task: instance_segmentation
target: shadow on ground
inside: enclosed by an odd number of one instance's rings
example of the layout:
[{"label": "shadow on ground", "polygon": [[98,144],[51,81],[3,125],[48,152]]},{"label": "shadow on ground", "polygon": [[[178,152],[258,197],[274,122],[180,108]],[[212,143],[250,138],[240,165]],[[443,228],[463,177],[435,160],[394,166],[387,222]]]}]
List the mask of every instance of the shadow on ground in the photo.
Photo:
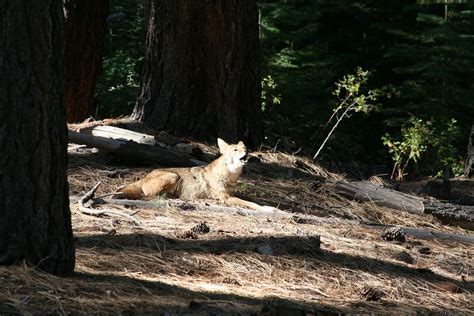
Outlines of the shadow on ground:
[{"label": "shadow on ground", "polygon": [[319,249],[319,238],[312,236],[303,237],[293,236],[271,237],[227,237],[222,239],[206,240],[182,239],[175,239],[153,234],[135,234],[113,235],[101,234],[103,235],[79,236],[76,240],[76,248],[83,248],[105,249],[121,251],[125,249],[135,251],[142,249],[161,251],[164,247],[168,251],[219,255],[237,253],[243,254],[256,252],[261,245],[272,245],[276,256],[285,256],[314,261],[314,269],[318,269],[318,263],[326,263],[339,268],[357,270],[375,274],[384,273],[400,277],[421,279],[430,282],[451,282],[469,291],[474,290],[474,282],[462,282],[436,274],[428,269],[421,269],[377,259]]}]

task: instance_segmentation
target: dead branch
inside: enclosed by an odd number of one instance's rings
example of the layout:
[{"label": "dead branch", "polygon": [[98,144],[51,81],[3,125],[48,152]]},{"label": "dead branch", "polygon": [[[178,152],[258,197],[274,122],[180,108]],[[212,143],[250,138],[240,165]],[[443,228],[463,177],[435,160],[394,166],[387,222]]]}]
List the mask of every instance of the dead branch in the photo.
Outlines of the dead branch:
[{"label": "dead branch", "polygon": [[82,213],[93,216],[97,216],[104,215],[119,217],[124,217],[128,219],[133,222],[137,226],[141,226],[141,222],[133,216],[121,211],[116,210],[104,209],[99,210],[87,208],[84,204],[94,197],[95,192],[101,183],[99,182],[78,201],[79,209]]}]

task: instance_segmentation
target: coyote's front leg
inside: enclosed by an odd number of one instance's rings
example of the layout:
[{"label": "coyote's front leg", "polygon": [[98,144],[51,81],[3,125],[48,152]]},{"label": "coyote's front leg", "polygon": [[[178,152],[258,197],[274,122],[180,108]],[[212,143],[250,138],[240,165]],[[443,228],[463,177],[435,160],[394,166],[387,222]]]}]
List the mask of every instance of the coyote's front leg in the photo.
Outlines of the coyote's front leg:
[{"label": "coyote's front leg", "polygon": [[251,209],[255,210],[266,211],[274,211],[277,209],[276,208],[269,206],[263,206],[259,205],[256,203],[248,201],[235,197],[231,196],[227,196],[223,201],[224,203]]}]

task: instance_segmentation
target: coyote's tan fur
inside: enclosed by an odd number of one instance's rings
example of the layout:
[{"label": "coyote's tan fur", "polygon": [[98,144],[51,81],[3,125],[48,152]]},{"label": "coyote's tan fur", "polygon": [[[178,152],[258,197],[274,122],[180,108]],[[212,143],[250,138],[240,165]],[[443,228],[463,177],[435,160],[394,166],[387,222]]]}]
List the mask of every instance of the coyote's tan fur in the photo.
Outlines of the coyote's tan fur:
[{"label": "coyote's tan fur", "polygon": [[233,196],[233,189],[236,185],[238,179],[241,175],[247,158],[247,150],[242,140],[237,144],[228,144],[219,137],[218,144],[222,156],[215,160],[207,166],[203,166],[187,168],[176,168],[158,169],[151,172],[144,178],[126,186],[120,190],[122,197],[137,199],[145,197],[152,197],[164,193],[184,200],[207,199],[212,199],[217,200],[223,203],[259,210],[269,210],[274,208],[267,206],[261,206],[255,203],[240,199]]}]

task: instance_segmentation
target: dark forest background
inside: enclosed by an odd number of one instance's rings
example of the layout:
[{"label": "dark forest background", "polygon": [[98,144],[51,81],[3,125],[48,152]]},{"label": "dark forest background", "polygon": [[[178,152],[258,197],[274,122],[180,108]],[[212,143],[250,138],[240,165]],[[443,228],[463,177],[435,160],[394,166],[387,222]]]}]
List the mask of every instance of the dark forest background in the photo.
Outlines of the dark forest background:
[{"label": "dark forest background", "polygon": [[[426,3],[418,1],[298,1],[259,1],[262,72],[262,105],[265,121],[266,145],[282,150],[313,156],[330,130],[325,124],[341,101],[334,94],[336,83],[345,76],[356,73],[358,67],[369,72],[368,81],[361,86],[361,95],[375,89],[378,96],[370,111],[354,112],[339,124],[318,158],[324,161],[391,166],[395,163],[412,177],[439,175],[448,166],[455,175],[461,174],[470,129],[474,121],[474,4],[469,1],[457,1],[446,3]],[[140,84],[145,42],[145,25],[142,0],[111,0],[102,69],[96,88],[97,118],[114,117],[131,114]]]}]

